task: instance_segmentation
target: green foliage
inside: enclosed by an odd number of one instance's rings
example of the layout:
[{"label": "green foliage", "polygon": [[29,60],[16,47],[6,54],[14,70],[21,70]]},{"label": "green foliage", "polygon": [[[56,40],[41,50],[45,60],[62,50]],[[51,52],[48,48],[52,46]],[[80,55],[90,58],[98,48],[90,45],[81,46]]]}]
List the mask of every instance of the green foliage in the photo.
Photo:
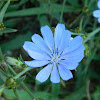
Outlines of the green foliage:
[{"label": "green foliage", "polygon": [[50,26],[50,25],[46,16],[40,16],[39,18],[40,24],[40,26],[45,26],[46,25]]},{"label": "green foliage", "polygon": [[3,22],[3,18],[8,7],[9,6],[10,0],[8,0],[8,1],[5,5],[0,12],[0,23],[2,23]]},{"label": "green foliage", "polygon": [[7,76],[1,69],[0,71],[0,80],[1,78],[3,82],[4,81],[5,83]]},{"label": "green foliage", "polygon": [[17,84],[19,84],[25,80],[26,76],[25,75],[20,78],[16,79]]},{"label": "green foliage", "polygon": [[46,92],[41,92],[43,91],[35,93],[34,94],[35,99],[36,98],[45,99],[49,100],[49,99],[51,96],[51,94]]},{"label": "green foliage", "polygon": [[93,95],[94,100],[99,100],[100,98],[100,86],[98,86],[100,85],[96,86],[96,90]]},{"label": "green foliage", "polygon": [[[16,17],[17,15],[17,17],[21,16],[25,16],[36,15],[44,14],[48,14],[48,12],[50,12],[54,13],[59,12],[57,13],[61,12],[62,5],[58,4],[53,4],[49,7],[48,5],[44,5],[43,7],[38,7],[25,9],[17,11],[11,12],[6,13],[5,16],[8,17]],[[76,11],[80,11],[81,9],[82,8],[78,8],[70,6],[65,6],[64,8],[64,12],[69,12]]]},{"label": "green foliage", "polygon": [[[97,19],[93,17],[93,14],[92,14],[94,10],[98,9],[97,4],[97,0],[16,0],[18,1],[10,0],[0,0],[0,54],[0,100],[2,100],[1,98],[4,98],[6,100],[85,100],[89,99],[89,97],[94,100],[100,100],[100,45],[100,25],[97,20]],[[58,84],[55,84],[51,83],[48,79],[46,82],[42,83],[35,81],[35,77],[38,72],[38,68],[31,68],[25,65],[23,61],[28,60],[32,59],[28,57],[26,51],[25,53],[22,47],[24,43],[24,41],[31,41],[31,38],[32,34],[37,33],[40,35],[40,27],[46,25],[50,26],[54,34],[54,29],[56,25],[56,24],[60,22],[60,20],[66,25],[66,29],[70,30],[73,38],[74,37],[80,34],[83,38],[83,43],[85,46],[85,55],[84,59],[80,62],[78,67],[77,67],[76,71],[72,71],[74,75],[73,76],[74,78],[66,82],[64,81]],[[10,78],[16,83],[12,84],[6,84],[5,86],[5,82]],[[8,55],[12,56],[9,63],[6,58],[8,57]],[[90,80],[90,83],[88,87],[87,81]],[[18,58],[20,54],[21,54],[20,58]],[[19,63],[20,69],[18,66]],[[11,80],[8,82],[12,82]]]},{"label": "green foliage", "polygon": [[75,1],[71,0],[67,0],[70,4],[76,7],[80,7],[79,2],[78,4],[78,0],[73,0]]},{"label": "green foliage", "polygon": [[[30,32],[28,32],[24,35],[20,35],[8,42],[0,45],[0,46],[3,51],[4,52],[8,50],[13,50],[21,47],[24,43],[24,41],[27,41],[31,39],[31,37],[32,33]],[[16,44],[16,45],[15,46],[15,44]],[[8,47],[8,45],[9,45],[9,46]]]},{"label": "green foliage", "polygon": [[2,52],[0,47],[0,67],[4,59],[4,54],[3,56]]},{"label": "green foliage", "polygon": [[18,31],[15,29],[6,28],[0,31],[0,35],[4,34],[5,33],[10,33]]},{"label": "green foliage", "polygon": [[56,99],[60,93],[60,84],[59,83],[57,84],[52,83],[52,97]]},{"label": "green foliage", "polygon": [[70,95],[65,97],[64,100],[78,100],[76,99],[81,100],[82,100],[82,98],[86,97],[86,86],[82,86],[80,89],[74,92]]},{"label": "green foliage", "polygon": [[3,92],[6,98],[6,99],[11,100],[16,100],[16,96],[14,94],[12,90],[7,90],[6,88]]},{"label": "green foliage", "polygon": [[92,37],[93,36],[98,33],[100,32],[100,28],[95,29],[93,32],[92,32],[88,34],[87,38],[85,39],[83,43],[84,43],[91,39]]},{"label": "green foliage", "polygon": [[[20,100],[33,100],[31,98],[26,91],[22,90],[17,90],[17,92],[19,96]],[[36,92],[38,93],[33,93],[34,97],[38,99],[39,98],[41,99],[39,100],[43,99],[46,99],[51,96],[49,95],[51,94],[44,92]],[[3,92],[7,99],[8,100],[15,100],[16,97],[15,96],[12,90],[8,90],[6,88]]]}]

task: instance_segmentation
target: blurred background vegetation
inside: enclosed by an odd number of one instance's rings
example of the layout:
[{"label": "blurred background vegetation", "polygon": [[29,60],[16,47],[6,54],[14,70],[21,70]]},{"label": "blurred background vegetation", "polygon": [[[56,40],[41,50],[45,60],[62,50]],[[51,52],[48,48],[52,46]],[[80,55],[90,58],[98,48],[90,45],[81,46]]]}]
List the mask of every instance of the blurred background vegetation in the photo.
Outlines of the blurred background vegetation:
[{"label": "blurred background vegetation", "polygon": [[[76,33],[80,36],[82,32],[82,36],[84,39],[85,46],[86,48],[85,52],[85,56],[84,58],[77,68],[76,71],[72,71],[73,75],[74,73],[74,78],[69,80],[69,81],[64,82],[66,81],[61,80],[61,83],[57,84],[50,83],[50,79],[43,83],[40,83],[35,80],[35,77],[38,72],[41,68],[36,68],[24,74],[26,77],[24,81],[24,83],[28,86],[32,93],[32,94],[35,98],[34,100],[100,100],[100,47],[100,25],[97,21],[97,19],[93,17],[92,12],[97,9],[97,0],[11,0],[11,1],[4,16],[3,21],[1,21],[4,25],[3,27],[1,24],[0,28],[5,27],[5,29],[1,29],[0,32],[0,47],[2,51],[5,56],[9,56],[17,58],[21,55],[24,61],[25,60],[31,60],[27,53],[23,50],[22,46],[24,43],[24,41],[31,41],[31,36],[35,33],[39,34],[40,36],[40,30],[41,26],[47,25],[52,28],[52,27],[56,27],[57,23],[63,22],[66,26],[66,29],[70,30],[72,33],[72,37],[76,36]],[[20,85],[17,86],[17,94],[18,98],[16,98],[16,92],[15,95],[11,88],[2,89],[2,87],[0,87],[0,100],[33,100],[32,98],[25,90],[21,83]],[[2,9],[7,2],[7,0],[0,0],[0,10],[3,10]],[[0,71],[0,73],[0,86],[5,83],[1,79],[2,75]],[[23,69],[19,69],[15,67],[11,67],[18,73]],[[0,69],[4,70],[2,64],[0,68]],[[3,13],[0,13],[2,17]],[[1,58],[1,53],[0,55],[0,59],[3,59]]]}]

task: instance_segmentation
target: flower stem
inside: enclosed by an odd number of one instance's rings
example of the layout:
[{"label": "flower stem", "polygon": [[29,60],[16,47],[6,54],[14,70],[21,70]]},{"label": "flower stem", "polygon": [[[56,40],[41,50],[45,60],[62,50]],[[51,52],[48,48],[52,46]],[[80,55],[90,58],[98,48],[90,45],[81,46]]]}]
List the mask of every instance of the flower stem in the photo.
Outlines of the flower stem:
[{"label": "flower stem", "polygon": [[14,79],[17,79],[18,78],[26,72],[34,68],[30,67],[29,67],[25,69],[15,76],[14,75]]},{"label": "flower stem", "polygon": [[[23,81],[22,83],[21,83],[24,88],[27,92],[32,98],[33,100],[34,98],[34,97],[30,90],[29,89],[25,84]],[[10,65],[8,65],[8,66],[10,70],[13,74],[13,75],[17,75],[15,71],[12,69]]]},{"label": "flower stem", "polygon": [[28,88],[24,82],[20,83],[22,84],[24,88],[27,92],[32,98],[33,99],[35,99],[32,93],[29,88]]},{"label": "flower stem", "polygon": [[63,2],[61,14],[60,19],[60,23],[62,23],[62,19],[63,15],[64,7],[66,0],[63,0]]},{"label": "flower stem", "polygon": [[80,23],[80,28],[82,32],[82,26],[84,17],[82,17]]},{"label": "flower stem", "polygon": [[83,11],[73,22],[68,26],[71,27],[78,21],[79,21],[79,20],[83,15]]}]

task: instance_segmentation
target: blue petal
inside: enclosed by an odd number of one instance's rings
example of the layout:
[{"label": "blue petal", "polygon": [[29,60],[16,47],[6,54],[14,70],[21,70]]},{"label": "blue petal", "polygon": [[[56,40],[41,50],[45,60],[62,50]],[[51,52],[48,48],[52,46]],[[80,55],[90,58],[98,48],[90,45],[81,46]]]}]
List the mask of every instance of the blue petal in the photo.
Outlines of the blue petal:
[{"label": "blue petal", "polygon": [[52,66],[54,65],[50,64],[48,65],[44,68],[37,74],[36,79],[37,80],[41,82],[43,82],[47,80],[49,78],[52,68]]},{"label": "blue petal", "polygon": [[62,54],[62,58],[66,60],[66,61],[70,61],[79,62],[83,59],[84,55],[84,51],[85,49],[84,45],[81,45],[79,48],[69,53],[67,53],[63,55]]},{"label": "blue petal", "polygon": [[69,70],[61,65],[58,65],[59,73],[62,79],[67,81],[68,80],[72,78],[73,78],[73,76],[70,70]]},{"label": "blue petal", "polygon": [[84,53],[80,54],[82,55],[79,55],[67,58],[66,56],[65,60],[68,62],[80,62],[84,57]]},{"label": "blue petal", "polygon": [[100,18],[98,18],[98,22],[100,23]]},{"label": "blue petal", "polygon": [[65,30],[65,25],[63,24],[57,24],[57,26],[56,26],[54,35],[55,47],[57,49],[61,40],[61,36],[62,37]]},{"label": "blue petal", "polygon": [[75,56],[80,55],[83,53],[84,53],[85,48],[84,45],[81,45],[80,47],[74,50],[69,53],[69,52],[63,55],[65,57],[69,57],[67,58]]},{"label": "blue petal", "polygon": [[52,83],[59,83],[60,81],[59,73],[58,72],[57,67],[54,63],[53,69],[51,73],[51,75],[50,79]]},{"label": "blue petal", "polygon": [[54,44],[53,35],[51,30],[47,25],[43,27],[41,27],[41,32],[45,42],[51,51],[53,52],[54,48]]},{"label": "blue petal", "polygon": [[34,34],[32,37],[32,41],[40,48],[44,51],[47,52],[50,56],[51,53],[49,49],[46,44],[42,38],[42,37],[37,34]]},{"label": "blue petal", "polygon": [[39,60],[50,60],[50,57],[46,54],[44,52],[44,54],[36,52],[31,50],[27,50],[27,52],[30,56],[31,57],[34,59]]},{"label": "blue petal", "polygon": [[30,61],[25,61],[25,64],[29,66],[30,67],[40,67],[45,65],[49,63],[49,61],[45,60],[34,60]]},{"label": "blue petal", "polygon": [[97,5],[100,10],[100,0],[98,0]]},{"label": "blue petal", "polygon": [[30,57],[34,58],[32,59],[43,60],[50,60],[50,57],[46,54],[47,53],[43,51],[39,48],[33,43],[32,42],[28,42],[26,41],[23,46],[24,49],[26,50]]},{"label": "blue petal", "polygon": [[40,52],[38,53],[42,53],[44,52],[33,43],[28,41],[25,41],[24,45],[23,46],[23,47],[26,51],[30,49],[30,50]]},{"label": "blue petal", "polygon": [[63,54],[70,52],[76,49],[81,45],[82,45],[82,42],[83,40],[81,36],[77,36],[71,40],[68,47],[63,51]]},{"label": "blue petal", "polygon": [[71,32],[68,30],[64,30],[62,35],[61,42],[59,45],[59,50],[62,51],[64,50],[62,49],[65,49],[69,44],[69,43],[71,36]]},{"label": "blue petal", "polygon": [[58,62],[61,63],[59,64],[70,70],[75,70],[77,68],[78,64],[77,62],[69,62],[65,60]]},{"label": "blue petal", "polygon": [[99,18],[100,16],[100,10],[96,10],[94,11],[93,12],[93,16],[97,18]]}]

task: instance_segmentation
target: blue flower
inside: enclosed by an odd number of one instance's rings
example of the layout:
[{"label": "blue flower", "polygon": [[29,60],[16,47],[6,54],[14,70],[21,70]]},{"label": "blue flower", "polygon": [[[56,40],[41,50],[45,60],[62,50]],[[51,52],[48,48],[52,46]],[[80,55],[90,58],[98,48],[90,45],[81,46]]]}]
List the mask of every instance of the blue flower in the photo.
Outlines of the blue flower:
[{"label": "blue flower", "polygon": [[[71,36],[71,32],[69,30],[65,30],[65,28],[64,24],[58,24],[55,29],[54,37],[52,33],[52,32],[48,26],[41,27],[41,31],[43,38],[37,34],[34,34],[32,37],[32,41],[34,42],[30,42],[26,41],[23,46],[23,47],[29,55],[31,57],[36,60],[30,61],[25,61],[25,64],[31,67],[41,67],[45,65],[45,67],[37,74],[36,79],[37,80],[41,82],[42,82],[46,81],[49,77],[50,76],[50,79],[52,83],[59,83],[60,81],[60,77],[64,80],[66,81],[72,78],[73,78],[73,76],[70,70],[72,70],[76,69],[80,61],[83,59],[84,55],[84,48],[85,50],[83,43],[82,45],[83,38],[82,40],[81,36],[76,36],[76,37],[72,39]],[[51,74],[51,76],[49,75]]]},{"label": "blue flower", "polygon": [[98,20],[99,24],[100,22],[100,0],[98,0],[97,5],[99,9],[99,10],[97,10],[93,11],[93,16],[99,19]]}]

